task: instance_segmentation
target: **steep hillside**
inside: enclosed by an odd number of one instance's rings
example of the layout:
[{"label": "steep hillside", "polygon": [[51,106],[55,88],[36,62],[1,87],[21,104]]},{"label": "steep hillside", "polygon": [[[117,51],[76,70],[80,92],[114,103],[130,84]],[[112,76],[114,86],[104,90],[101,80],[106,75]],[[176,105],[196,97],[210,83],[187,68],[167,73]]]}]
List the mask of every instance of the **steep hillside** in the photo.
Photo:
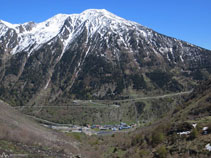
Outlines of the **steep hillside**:
[{"label": "steep hillside", "polygon": [[210,77],[211,55],[211,51],[195,46],[183,41],[160,34],[139,24],[121,18],[105,10],[92,10],[85,11],[80,14],[67,15],[63,14],[59,14],[41,23],[35,23],[31,22],[22,24],[11,24],[1,20],[0,23],[0,94],[1,98],[13,105],[59,105],[63,103],[67,103],[73,99],[106,99],[129,98],[134,94],[145,95],[184,91],[192,88],[196,81],[206,79]]},{"label": "steep hillside", "polygon": [[142,127],[133,132],[129,133],[115,134],[106,138],[107,139],[98,138],[98,145],[99,152],[104,153],[103,157],[114,157],[149,158],[192,158],[207,158],[211,157],[211,123],[210,110],[211,104],[210,100],[211,96],[211,81],[207,81],[200,84],[189,96],[184,103],[173,112],[166,117],[159,121],[148,126]]},{"label": "steep hillside", "polygon": [[75,157],[73,156],[81,153],[78,149],[78,144],[64,135],[63,134],[48,130],[48,129],[41,126],[27,117],[13,109],[7,104],[0,100],[0,154],[5,153],[6,155],[17,154],[25,154],[25,157],[50,157],[48,156],[55,157]]}]

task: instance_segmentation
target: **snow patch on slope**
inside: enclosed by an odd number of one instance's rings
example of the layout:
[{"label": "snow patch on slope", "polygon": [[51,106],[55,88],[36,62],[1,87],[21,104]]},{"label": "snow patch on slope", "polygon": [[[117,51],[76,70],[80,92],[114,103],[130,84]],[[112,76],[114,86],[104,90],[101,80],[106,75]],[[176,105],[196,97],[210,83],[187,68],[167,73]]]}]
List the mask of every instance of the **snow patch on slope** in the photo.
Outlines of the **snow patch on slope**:
[{"label": "snow patch on slope", "polygon": [[[63,50],[58,60],[60,60],[65,52],[71,45],[74,40],[86,28],[87,32],[87,39],[94,37],[96,35],[100,35],[101,38],[106,40],[107,46],[109,47],[108,41],[109,39],[105,37],[115,34],[119,36],[118,42],[119,46],[127,47],[132,49],[132,45],[130,44],[131,36],[130,31],[133,30],[134,34],[137,38],[143,38],[147,40],[147,41],[151,41],[153,35],[151,30],[137,23],[126,20],[122,18],[111,13],[104,9],[90,9],[78,14],[70,14],[72,15],[64,14],[59,14],[41,23],[35,23],[15,24],[14,25],[3,21],[2,23],[4,24],[6,28],[0,30],[0,35],[7,31],[8,27],[14,29],[18,35],[17,39],[18,43],[16,47],[12,49],[11,54],[15,54],[22,51],[26,51],[29,55],[36,50],[40,48],[43,44],[48,43],[55,37],[59,37],[63,45]],[[64,28],[68,30],[68,34],[65,34],[65,39],[61,34],[65,33]],[[137,41],[137,47],[139,44],[139,40],[135,40]],[[30,29],[25,29],[29,25]],[[66,25],[65,24],[65,22],[69,23]]]},{"label": "snow patch on slope", "polygon": [[19,26],[19,24],[12,24],[8,22],[1,20],[0,21],[2,23],[9,28],[16,30],[18,30],[15,28]]},{"label": "snow patch on slope", "polygon": [[[61,14],[59,14],[51,18],[44,22],[36,24],[35,27],[33,27],[31,31],[27,31],[18,34],[19,44],[15,47],[17,48],[13,49],[12,54],[22,51],[28,48],[33,45],[36,45],[34,49],[39,48],[39,46],[47,42],[57,35],[58,35],[59,32],[65,21],[65,19],[70,15]],[[33,50],[31,50],[30,54]]]},{"label": "snow patch on slope", "polygon": [[206,150],[211,151],[211,147],[210,143],[205,146]]}]

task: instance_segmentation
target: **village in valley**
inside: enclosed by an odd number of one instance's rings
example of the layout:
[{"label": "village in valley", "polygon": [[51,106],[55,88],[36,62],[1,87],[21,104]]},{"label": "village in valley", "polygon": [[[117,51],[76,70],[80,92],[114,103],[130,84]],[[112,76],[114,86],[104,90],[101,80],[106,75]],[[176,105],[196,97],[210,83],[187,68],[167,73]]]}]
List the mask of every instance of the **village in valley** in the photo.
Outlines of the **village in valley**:
[{"label": "village in valley", "polygon": [[90,136],[93,135],[107,135],[112,134],[116,132],[125,132],[133,130],[137,128],[137,124],[136,123],[128,125],[127,123],[121,122],[120,124],[112,125],[89,125],[89,124],[84,126],[74,125],[61,125],[59,124],[55,125],[49,124],[43,124],[43,126],[56,130],[63,131],[61,132],[68,133],[70,132],[75,133],[83,133]]}]

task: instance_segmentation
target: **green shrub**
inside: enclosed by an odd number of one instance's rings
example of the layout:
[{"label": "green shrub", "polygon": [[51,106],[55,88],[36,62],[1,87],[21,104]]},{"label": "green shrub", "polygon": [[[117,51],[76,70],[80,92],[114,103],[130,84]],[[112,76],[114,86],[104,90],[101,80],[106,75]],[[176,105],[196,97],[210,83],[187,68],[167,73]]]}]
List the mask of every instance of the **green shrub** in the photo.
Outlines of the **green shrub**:
[{"label": "green shrub", "polygon": [[199,132],[198,132],[197,128],[193,128],[193,129],[190,134],[190,139],[192,140],[198,137]]},{"label": "green shrub", "polygon": [[163,146],[159,147],[156,151],[156,156],[159,158],[166,158],[167,156],[167,151],[165,146]]},{"label": "green shrub", "polygon": [[165,137],[163,132],[159,130],[157,131],[156,129],[152,134],[151,140],[151,144],[153,145],[157,145],[163,142]]},{"label": "green shrub", "polygon": [[78,141],[81,141],[81,134],[79,133],[72,133],[73,137]]},{"label": "green shrub", "polygon": [[145,150],[146,149],[141,149],[139,152],[139,157],[141,158],[145,158],[148,154],[149,156],[149,151]]},{"label": "green shrub", "polygon": [[142,134],[138,134],[136,135],[132,138],[131,145],[134,146],[138,144],[140,145],[141,144],[144,142],[144,139]]}]

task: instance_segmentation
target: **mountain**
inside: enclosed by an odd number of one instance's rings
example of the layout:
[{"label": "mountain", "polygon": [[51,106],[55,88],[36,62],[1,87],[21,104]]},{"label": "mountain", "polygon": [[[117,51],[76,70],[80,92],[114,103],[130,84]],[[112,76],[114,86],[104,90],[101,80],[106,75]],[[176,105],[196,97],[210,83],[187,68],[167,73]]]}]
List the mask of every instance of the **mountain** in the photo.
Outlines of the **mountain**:
[{"label": "mountain", "polygon": [[210,77],[211,69],[211,51],[193,45],[183,41],[160,34],[152,30],[137,23],[126,20],[115,15],[105,10],[90,9],[78,14],[67,15],[65,14],[59,14],[41,23],[30,22],[22,24],[11,24],[2,20],[0,22],[0,95],[2,99],[13,105],[38,105],[67,104],[73,99],[106,99],[129,98],[135,94],[142,95],[153,94],[157,94],[189,90],[200,80],[206,79]]}]

